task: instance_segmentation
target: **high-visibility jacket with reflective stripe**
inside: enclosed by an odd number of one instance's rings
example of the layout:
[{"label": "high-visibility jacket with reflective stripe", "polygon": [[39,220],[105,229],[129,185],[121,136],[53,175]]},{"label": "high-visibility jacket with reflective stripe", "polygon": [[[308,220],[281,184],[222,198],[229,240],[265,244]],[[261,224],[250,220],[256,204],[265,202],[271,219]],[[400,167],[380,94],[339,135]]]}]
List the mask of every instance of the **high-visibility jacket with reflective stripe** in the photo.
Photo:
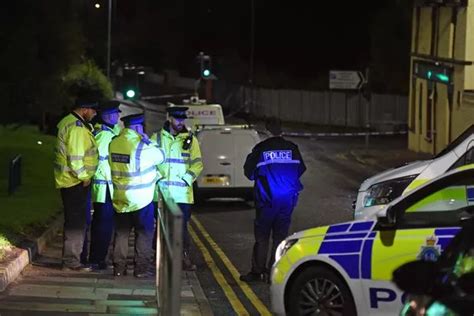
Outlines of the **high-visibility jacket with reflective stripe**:
[{"label": "high-visibility jacket with reflective stripe", "polygon": [[92,126],[84,121],[79,115],[72,113],[62,119],[58,124],[58,132],[55,151],[55,162],[54,168],[55,184],[57,188],[66,188],[71,187],[92,178],[97,168],[98,162],[98,154],[97,145],[92,132]]},{"label": "high-visibility jacket with reflective stripe", "polygon": [[111,128],[105,124],[101,124],[97,123],[95,127],[94,133],[98,148],[99,156],[99,161],[97,170],[92,181],[92,202],[99,203],[105,203],[106,199],[106,189],[109,188],[110,196],[113,197],[113,190],[110,167],[108,159],[109,157],[109,145],[113,137],[117,136],[120,132],[118,124]]},{"label": "high-visibility jacket with reflective stripe", "polygon": [[144,207],[153,201],[154,194],[156,185],[156,181],[160,178],[157,166],[163,162],[164,158],[161,150],[158,149],[155,143],[147,139],[133,130],[128,128],[124,128],[119,135],[112,140],[109,146],[109,161],[113,185],[113,205],[116,212],[123,213],[136,211]]},{"label": "high-visibility jacket with reflective stripe", "polygon": [[174,136],[168,131],[169,122],[161,131],[152,135],[151,139],[155,141],[159,147],[163,150],[165,157],[165,162],[158,167],[162,178],[158,183],[165,199],[172,198],[177,203],[194,203],[193,190],[193,183],[199,175],[203,169],[201,153],[198,141],[192,134],[192,142],[190,148],[186,150],[182,148],[184,140],[189,136],[189,132],[184,132]]}]

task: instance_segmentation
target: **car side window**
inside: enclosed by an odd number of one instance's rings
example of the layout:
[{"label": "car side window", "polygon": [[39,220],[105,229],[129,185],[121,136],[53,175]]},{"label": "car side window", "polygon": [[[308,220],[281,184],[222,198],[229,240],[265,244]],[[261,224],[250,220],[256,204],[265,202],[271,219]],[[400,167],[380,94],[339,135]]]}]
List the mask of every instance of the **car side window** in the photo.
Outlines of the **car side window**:
[{"label": "car side window", "polygon": [[404,214],[401,219],[400,224],[406,227],[428,227],[451,226],[458,226],[463,213],[466,212],[467,208],[474,204],[474,186],[458,185],[451,185],[453,186],[444,187],[439,190],[434,192],[427,196],[422,198],[417,202],[406,209]]},{"label": "car side window", "polygon": [[474,163],[474,145],[451,166],[450,170],[453,170],[458,168],[462,166]]}]

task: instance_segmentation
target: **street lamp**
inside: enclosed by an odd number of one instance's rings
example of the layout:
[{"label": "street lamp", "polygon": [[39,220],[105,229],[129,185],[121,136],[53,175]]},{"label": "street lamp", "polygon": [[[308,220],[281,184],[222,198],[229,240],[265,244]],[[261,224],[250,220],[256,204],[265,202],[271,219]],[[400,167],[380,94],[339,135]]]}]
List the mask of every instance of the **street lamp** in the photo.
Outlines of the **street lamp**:
[{"label": "street lamp", "polygon": [[110,79],[110,73],[111,53],[111,29],[112,9],[112,0],[109,0],[108,3],[108,31],[107,50],[107,78]]}]

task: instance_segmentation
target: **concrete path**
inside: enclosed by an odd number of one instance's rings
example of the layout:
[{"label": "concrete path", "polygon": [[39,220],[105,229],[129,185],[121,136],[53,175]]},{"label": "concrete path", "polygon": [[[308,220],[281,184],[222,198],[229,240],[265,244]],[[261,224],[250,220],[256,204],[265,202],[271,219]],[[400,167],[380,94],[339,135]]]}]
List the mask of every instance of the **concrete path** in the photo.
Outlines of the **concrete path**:
[{"label": "concrete path", "polygon": [[[0,316],[37,315],[158,315],[156,300],[155,279],[138,279],[133,276],[133,271],[129,270],[128,276],[116,278],[112,275],[112,269],[96,272],[85,273],[73,272],[65,272],[60,269],[61,247],[62,237],[59,233],[48,246],[41,256],[37,257],[34,262],[27,267],[16,281],[9,285],[5,291],[0,293]],[[211,309],[194,272],[190,273],[184,272],[183,277],[181,296],[181,315],[212,315]],[[132,254],[131,247],[129,255]],[[129,260],[133,259],[129,256]]]}]

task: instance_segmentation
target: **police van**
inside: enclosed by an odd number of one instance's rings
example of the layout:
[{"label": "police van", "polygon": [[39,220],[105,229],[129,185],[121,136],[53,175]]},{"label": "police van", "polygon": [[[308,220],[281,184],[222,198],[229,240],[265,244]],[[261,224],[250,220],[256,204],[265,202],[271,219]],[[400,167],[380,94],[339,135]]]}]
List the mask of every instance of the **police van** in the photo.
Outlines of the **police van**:
[{"label": "police van", "polygon": [[196,97],[192,97],[188,100],[183,100],[183,105],[177,105],[170,103],[167,104],[170,106],[185,106],[189,108],[186,112],[188,118],[185,121],[185,125],[195,132],[197,126],[208,125],[224,125],[225,121],[222,108],[220,104],[207,104],[206,100]]},{"label": "police van", "polygon": [[432,159],[421,161],[416,161],[397,168],[390,169],[365,180],[360,186],[354,208],[354,219],[369,219],[393,199],[412,190],[422,184],[448,171],[463,165],[474,163],[474,125],[472,125],[459,136],[441,152]]},{"label": "police van", "polygon": [[199,142],[204,168],[200,175],[195,182],[195,198],[198,202],[211,197],[238,197],[248,200],[253,200],[253,183],[244,176],[243,167],[247,156],[252,150],[255,145],[261,141],[257,131],[248,125],[197,125],[196,136]]},{"label": "police van", "polygon": [[403,264],[417,259],[426,260],[436,260],[451,240],[458,232],[463,221],[471,216],[474,210],[474,165],[469,165],[448,172],[397,198],[380,209],[373,220],[355,221],[314,228],[295,233],[284,240],[277,248],[271,274],[271,301],[273,311],[278,315],[309,315],[313,314],[330,315],[397,315],[405,299],[404,295],[391,281],[393,271]]}]

